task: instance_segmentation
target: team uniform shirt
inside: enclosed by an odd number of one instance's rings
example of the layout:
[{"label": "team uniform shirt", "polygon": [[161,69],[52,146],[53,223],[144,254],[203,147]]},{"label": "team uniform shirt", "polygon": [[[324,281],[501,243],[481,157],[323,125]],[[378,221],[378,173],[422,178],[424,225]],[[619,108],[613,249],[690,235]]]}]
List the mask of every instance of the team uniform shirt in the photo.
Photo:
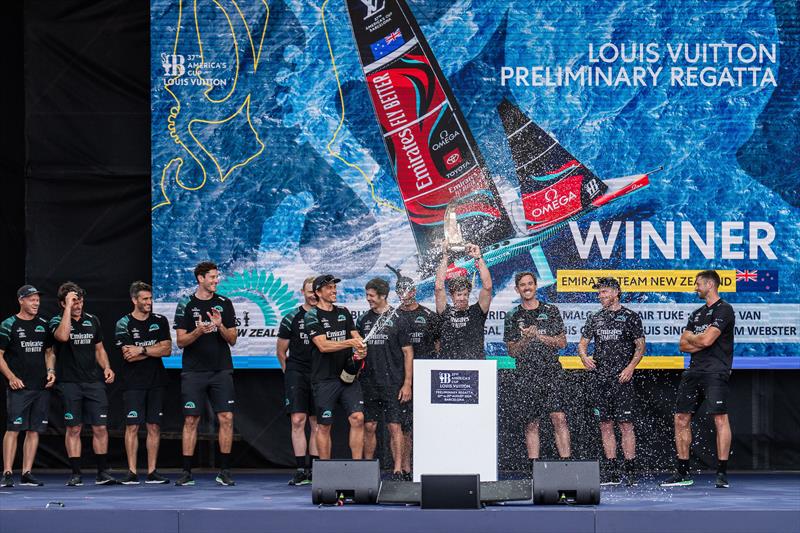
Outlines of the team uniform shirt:
[{"label": "team uniform shirt", "polygon": [[[192,343],[183,349],[183,361],[182,365],[184,371],[216,371],[233,369],[230,346],[216,329],[210,333],[202,335]],[[222,319],[222,324],[227,328],[232,328],[236,326],[236,318],[233,304],[228,298],[215,294],[209,300],[200,300],[194,294],[183,297],[179,302],[175,314],[174,329],[184,329],[188,334],[195,330],[199,322],[211,322],[208,314],[212,308],[220,312]]]},{"label": "team uniform shirt", "polygon": [[312,353],[311,341],[305,330],[305,324],[304,319],[306,312],[302,305],[291,311],[284,316],[279,326],[278,337],[282,339],[289,340],[289,351],[286,363],[286,371],[295,370],[304,373],[311,373],[312,365]]},{"label": "team uniform shirt", "polygon": [[[555,305],[539,302],[538,308],[531,310],[526,309],[519,305],[506,314],[504,325],[504,342],[519,342],[522,338],[522,329],[535,326],[542,335],[554,337],[565,333],[565,327],[559,310]],[[523,351],[516,356],[517,365],[521,367],[545,371],[550,370],[557,371],[562,369],[558,357],[558,349],[535,339],[528,341]]]},{"label": "team uniform shirt", "polygon": [[441,314],[441,339],[440,343],[442,359],[485,359],[484,340],[484,326],[487,316],[483,311],[477,301],[464,311],[457,310],[448,304]]},{"label": "team uniform shirt", "polygon": [[604,309],[590,315],[581,331],[582,337],[595,342],[594,359],[598,372],[607,375],[617,375],[631,362],[635,349],[635,340],[644,337],[641,317],[627,307],[623,307],[615,311]]},{"label": "team uniform shirt", "polygon": [[[145,321],[138,320],[131,314],[127,314],[116,323],[115,334],[116,346],[120,348],[125,345],[132,345],[149,348],[162,341],[171,341],[168,320],[162,315],[151,313]],[[125,390],[137,389],[139,390],[166,386],[168,382],[168,376],[161,357],[153,357],[147,356],[144,360],[133,362],[126,362],[123,374]]]},{"label": "team uniform shirt", "polygon": [[[362,387],[375,386],[393,388],[400,387],[403,383],[405,378],[404,357],[402,348],[411,345],[408,325],[403,317],[396,314],[389,318],[381,330],[375,334],[367,343],[367,352],[366,365],[359,378],[362,383]],[[365,339],[381,315],[371,310],[358,318],[357,329]],[[386,313],[392,313],[391,307]]]},{"label": "team uniform shirt", "polygon": [[712,373],[721,372],[730,372],[732,365],[734,337],[735,314],[731,305],[721,298],[711,306],[704,305],[696,310],[690,315],[685,329],[695,334],[700,334],[713,326],[720,330],[720,335],[711,346],[691,354],[691,359],[689,367],[691,371]]},{"label": "team uniform shirt", "polygon": [[[56,371],[59,383],[83,383],[102,382],[103,378],[101,370],[96,360],[95,351],[95,345],[103,342],[103,336],[99,319],[95,316],[84,312],[78,320],[71,320],[71,324],[68,342],[60,342],[54,339],[54,346],[56,358]],[[56,315],[49,322],[50,332],[54,333],[61,323],[62,315]]]},{"label": "team uniform shirt", "polygon": [[24,383],[26,389],[35,390],[41,390],[45,388],[47,375],[46,371],[45,352],[52,344],[52,339],[47,330],[47,322],[38,316],[30,320],[23,320],[14,315],[0,323],[0,350],[4,352],[3,358],[15,376]]},{"label": "team uniform shirt", "polygon": [[408,310],[398,309],[398,315],[403,318],[408,326],[410,344],[413,346],[415,359],[429,359],[437,357],[435,342],[438,338],[439,334],[439,317],[436,313],[419,304],[414,310]]},{"label": "team uniform shirt", "polygon": [[328,340],[335,341],[340,341],[352,338],[351,331],[357,330],[348,308],[333,306],[332,310],[327,311],[314,307],[305,314],[304,319],[305,331],[311,340],[312,368],[312,382],[317,383],[328,380],[338,379],[348,358],[352,356],[352,348],[347,348],[333,352],[321,353],[313,342],[313,338],[320,335],[325,335]]}]

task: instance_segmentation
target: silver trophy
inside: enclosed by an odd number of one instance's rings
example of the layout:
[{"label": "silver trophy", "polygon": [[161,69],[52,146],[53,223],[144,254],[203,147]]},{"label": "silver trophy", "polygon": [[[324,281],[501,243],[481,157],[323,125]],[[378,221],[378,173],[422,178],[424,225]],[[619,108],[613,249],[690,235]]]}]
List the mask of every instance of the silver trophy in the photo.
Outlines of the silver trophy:
[{"label": "silver trophy", "polygon": [[446,247],[449,253],[462,254],[467,247],[457,220],[456,208],[454,202],[449,202],[446,208],[443,222],[444,236]]}]

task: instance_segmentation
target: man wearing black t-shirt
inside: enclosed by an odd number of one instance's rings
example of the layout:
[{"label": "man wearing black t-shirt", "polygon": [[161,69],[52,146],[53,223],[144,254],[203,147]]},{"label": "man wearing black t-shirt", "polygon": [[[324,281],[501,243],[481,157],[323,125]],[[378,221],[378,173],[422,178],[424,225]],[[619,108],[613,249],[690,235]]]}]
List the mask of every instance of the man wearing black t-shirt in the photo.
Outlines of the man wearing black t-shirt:
[{"label": "man wearing black t-shirt", "polygon": [[219,277],[217,265],[211,262],[200,262],[193,271],[198,285],[194,293],[181,299],[176,309],[174,324],[176,330],[178,347],[183,349],[181,384],[181,399],[183,406],[184,422],[182,439],[183,473],[175,485],[184,486],[194,485],[191,469],[200,417],[208,397],[219,422],[220,471],[215,479],[218,484],[224,486],[236,485],[230,474],[230,455],[233,438],[233,409],[235,401],[231,348],[237,340],[236,317],[232,301],[216,293]]},{"label": "man wearing black t-shirt", "polygon": [[448,289],[453,304],[448,306],[445,286],[447,271],[450,261],[447,246],[443,245],[442,260],[436,273],[435,284],[435,294],[436,310],[440,317],[441,338],[440,345],[442,359],[485,359],[484,340],[484,326],[492,299],[492,280],[491,275],[482,257],[480,249],[477,245],[467,243],[465,251],[472,258],[479,273],[482,286],[476,303],[469,305],[469,300],[472,284],[467,277],[455,277],[447,280]]},{"label": "man wearing black t-shirt", "polygon": [[382,418],[386,423],[390,438],[390,446],[393,462],[393,474],[400,480],[403,476],[402,464],[403,452],[402,424],[408,425],[409,412],[405,409],[412,396],[413,353],[407,324],[388,303],[389,284],[381,278],[375,278],[366,283],[365,290],[370,310],[358,319],[357,328],[365,340],[375,327],[379,327],[367,342],[367,353],[366,366],[359,379],[363,390],[365,406],[365,459],[374,459],[377,442],[376,434],[378,421]]},{"label": "man wearing black t-shirt", "polygon": [[[311,342],[305,331],[304,315],[318,303],[313,288],[314,277],[304,279],[301,291],[304,299],[304,303],[284,316],[280,323],[276,351],[278,359],[284,372],[285,391],[286,395],[285,402],[291,421],[291,434],[296,463],[296,472],[288,484],[295,486],[311,484],[311,465],[318,456],[316,442],[317,424],[311,382]],[[307,419],[310,425],[310,436],[307,444],[305,431]],[[308,449],[310,461],[305,457]]]},{"label": "man wearing black t-shirt", "polygon": [[57,389],[64,403],[64,418],[66,427],[65,444],[72,471],[67,486],[82,486],[80,465],[81,449],[81,431],[84,421],[92,426],[93,448],[97,462],[96,484],[109,485],[118,483],[107,471],[107,455],[108,439],[107,424],[108,402],[104,383],[109,384],[116,379],[102,342],[103,338],[101,326],[97,317],[83,311],[85,292],[73,282],[66,282],[58,288],[58,300],[63,309],[63,313],[52,318],[49,324],[54,340],[58,381]]},{"label": "man wearing black t-shirt", "polygon": [[537,284],[534,274],[530,272],[520,272],[515,275],[515,288],[521,299],[521,303],[506,314],[504,326],[504,340],[507,345],[509,354],[515,358],[517,367],[514,375],[520,387],[524,407],[527,411],[525,437],[529,460],[539,459],[540,440],[539,435],[539,418],[548,412],[554,429],[556,447],[561,458],[570,458],[570,435],[563,406],[565,381],[564,372],[558,358],[558,350],[566,347],[565,329],[559,309],[554,305],[538,301],[536,293]]},{"label": "man wearing black t-shirt", "polygon": [[163,315],[152,313],[152,286],[137,280],[130,285],[129,293],[134,307],[132,312],[121,318],[116,324],[115,332],[116,344],[121,351],[125,364],[123,374],[123,402],[126,419],[125,444],[128,461],[128,475],[122,480],[123,484],[138,484],[137,467],[138,435],[139,425],[146,423],[147,475],[146,484],[164,484],[170,481],[156,471],[157,456],[160,442],[160,426],[162,418],[163,400],[168,378],[162,358],[170,355],[172,347],[168,321]]},{"label": "man wearing black t-shirt", "polygon": [[357,374],[356,365],[362,364],[366,354],[366,349],[353,321],[351,313],[347,308],[336,306],[337,292],[336,284],[341,280],[327,273],[314,279],[313,288],[318,300],[317,305],[304,315],[304,328],[312,343],[312,385],[318,420],[317,443],[320,459],[331,459],[331,431],[336,405],[340,403],[347,413],[350,426],[349,443],[353,459],[362,459],[364,444],[364,403],[360,382],[352,377]]},{"label": "man wearing black t-shirt", "polygon": [[7,402],[7,426],[3,441],[3,474],[0,487],[13,487],[12,471],[19,433],[24,430],[22,473],[20,483],[24,486],[40,486],[44,484],[34,477],[31,472],[39,441],[39,434],[47,429],[50,397],[49,390],[55,382],[55,357],[51,346],[52,342],[47,330],[47,322],[38,316],[40,301],[39,291],[29,284],[18,289],[19,312],[0,323],[0,372],[8,379]]},{"label": "man wearing black t-shirt", "polygon": [[[603,471],[602,485],[620,484],[621,480],[617,458],[617,443],[614,431],[614,420],[619,425],[625,462],[625,478],[628,485],[636,485],[635,460],[635,439],[633,416],[637,403],[632,380],[635,368],[643,357],[646,345],[641,319],[638,314],[620,304],[621,288],[616,278],[600,278],[594,286],[597,290],[602,309],[588,317],[581,331],[578,353],[585,368],[591,372],[590,382],[593,386],[593,394],[596,404],[594,410],[600,421],[600,428],[604,451],[607,462]],[[588,357],[588,344],[594,340],[594,359]]]},{"label": "man wearing black t-shirt", "polygon": [[731,442],[731,432],[727,409],[727,401],[733,356],[735,314],[732,306],[718,296],[720,278],[716,271],[708,270],[696,274],[695,291],[699,297],[705,300],[705,304],[691,314],[680,339],[680,351],[692,354],[689,368],[683,372],[678,390],[674,423],[678,465],[676,474],[660,485],[665,486],[690,486],[694,483],[689,474],[689,455],[691,443],[691,420],[701,403],[706,402],[708,413],[713,417],[717,434],[716,443],[718,459],[716,488],[728,488],[727,465]]}]

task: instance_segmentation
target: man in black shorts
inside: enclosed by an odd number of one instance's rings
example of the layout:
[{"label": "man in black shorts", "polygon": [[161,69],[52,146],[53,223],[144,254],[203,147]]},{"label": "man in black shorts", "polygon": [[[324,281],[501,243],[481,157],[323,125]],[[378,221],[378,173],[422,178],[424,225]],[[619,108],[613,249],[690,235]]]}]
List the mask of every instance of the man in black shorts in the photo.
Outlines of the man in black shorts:
[{"label": "man in black shorts", "polygon": [[[594,410],[600,421],[600,428],[606,463],[603,469],[603,485],[621,484],[621,476],[617,456],[617,443],[614,431],[614,420],[618,422],[621,436],[626,484],[633,485],[637,484],[635,464],[635,439],[633,416],[637,402],[632,380],[635,368],[643,357],[646,345],[641,319],[638,314],[620,304],[621,289],[619,283],[614,277],[599,278],[594,286],[603,309],[590,315],[581,331],[578,353],[585,368],[592,372],[590,379],[596,404]],[[588,344],[594,340],[594,359],[588,357]]]},{"label": "man in black shorts", "polygon": [[691,314],[680,339],[680,351],[692,354],[689,368],[683,372],[678,389],[674,422],[677,453],[677,473],[660,485],[664,487],[693,485],[693,481],[689,475],[689,457],[691,442],[691,423],[692,417],[704,400],[715,423],[718,464],[715,484],[717,488],[728,488],[727,465],[731,443],[731,430],[727,411],[728,383],[731,372],[733,357],[735,314],[732,306],[718,296],[720,278],[716,271],[708,270],[696,274],[695,291],[706,303]]},{"label": "man in black shorts", "polygon": [[473,258],[479,273],[482,286],[476,303],[469,305],[469,300],[472,284],[467,277],[459,276],[447,280],[448,289],[453,305],[448,305],[445,287],[448,266],[450,261],[446,243],[443,247],[442,260],[436,273],[435,284],[435,294],[436,310],[440,317],[441,336],[440,341],[441,359],[485,359],[484,338],[484,326],[492,300],[492,279],[478,246],[473,244],[466,244],[466,253]]},{"label": "man in black shorts", "polygon": [[7,426],[3,441],[3,475],[0,481],[0,487],[13,487],[12,469],[17,447],[19,432],[25,432],[21,481],[21,486],[40,486],[44,484],[34,477],[31,472],[39,441],[39,434],[47,429],[50,397],[49,390],[55,382],[55,357],[51,346],[52,342],[47,330],[47,322],[38,316],[40,301],[39,291],[29,284],[18,289],[17,295],[20,307],[19,312],[0,323],[0,372],[8,379],[7,402]]},{"label": "man in black shorts", "polygon": [[194,486],[191,470],[199,422],[207,397],[217,417],[219,426],[220,471],[215,479],[218,484],[224,486],[236,485],[230,474],[230,456],[233,439],[233,409],[235,401],[231,348],[237,341],[236,317],[232,302],[226,297],[216,294],[219,277],[217,264],[205,261],[198,264],[193,271],[198,284],[195,292],[182,298],[176,309],[174,324],[176,330],[178,347],[183,349],[181,384],[181,401],[183,405],[184,422],[182,438],[183,472],[175,485],[182,486]]},{"label": "man in black shorts", "polygon": [[[285,402],[291,421],[292,446],[295,454],[296,472],[288,484],[293,486],[306,485],[312,482],[311,465],[318,456],[316,442],[317,426],[311,382],[311,342],[305,331],[304,315],[318,303],[313,288],[314,277],[304,279],[301,290],[304,299],[304,303],[284,316],[280,323],[276,351],[278,359],[284,372],[285,391],[286,395]],[[306,436],[306,425],[307,419],[310,425],[310,435],[307,443]],[[305,457],[308,450],[310,458]]]},{"label": "man in black shorts", "polygon": [[539,458],[540,443],[539,434],[539,418],[548,412],[554,429],[556,447],[561,458],[569,458],[571,454],[570,445],[570,435],[563,406],[565,387],[564,371],[560,364],[558,350],[566,348],[566,333],[559,309],[554,305],[538,301],[536,293],[537,285],[535,275],[530,272],[520,272],[515,275],[515,288],[521,299],[521,303],[506,314],[504,326],[504,338],[510,355],[516,359],[516,378],[527,414],[525,437],[529,460],[533,461]]},{"label": "man in black shorts", "polygon": [[121,483],[126,484],[139,484],[137,472],[138,430],[142,423],[146,423],[147,475],[145,482],[149,484],[162,484],[170,482],[156,471],[157,458],[160,441],[160,427],[162,418],[163,400],[168,379],[162,358],[171,354],[172,343],[167,319],[162,315],[152,313],[152,286],[137,280],[130,285],[129,292],[134,310],[117,321],[115,331],[116,344],[125,362],[123,374],[123,403],[126,420],[125,445],[128,462],[128,473]]},{"label": "man in black shorts", "polygon": [[388,303],[389,284],[383,278],[375,278],[366,283],[365,290],[370,310],[358,319],[357,328],[365,339],[375,327],[380,327],[367,342],[367,354],[366,365],[359,379],[363,390],[365,409],[365,446],[364,457],[373,460],[377,444],[376,434],[378,421],[382,418],[387,425],[393,462],[393,474],[398,481],[404,478],[402,469],[403,447],[402,424],[409,425],[409,412],[406,408],[412,397],[413,349],[411,345],[407,324]]},{"label": "man in black shorts", "polygon": [[50,330],[54,338],[58,382],[57,389],[63,399],[66,430],[65,444],[72,471],[66,486],[82,486],[80,465],[81,449],[81,431],[84,421],[92,426],[93,438],[92,442],[97,464],[96,485],[114,485],[118,481],[109,474],[107,464],[108,431],[107,426],[108,401],[104,384],[113,383],[115,376],[102,342],[103,338],[101,326],[97,317],[83,311],[85,292],[74,282],[66,282],[59,287],[57,296],[64,313],[52,317],[49,323]]},{"label": "man in black shorts", "polygon": [[[304,315],[304,328],[312,343],[312,385],[317,413],[318,428],[317,435],[317,448],[321,459],[331,459],[331,431],[336,405],[340,404],[346,410],[350,427],[349,442],[352,459],[362,459],[364,446],[364,402],[360,383],[357,378],[346,384],[342,379],[345,368],[361,363],[366,354],[366,349],[353,321],[351,313],[347,308],[336,306],[337,292],[336,284],[341,280],[327,273],[314,279],[313,288],[318,300],[317,305]],[[344,376],[349,380],[356,368],[347,368],[353,371]]]}]

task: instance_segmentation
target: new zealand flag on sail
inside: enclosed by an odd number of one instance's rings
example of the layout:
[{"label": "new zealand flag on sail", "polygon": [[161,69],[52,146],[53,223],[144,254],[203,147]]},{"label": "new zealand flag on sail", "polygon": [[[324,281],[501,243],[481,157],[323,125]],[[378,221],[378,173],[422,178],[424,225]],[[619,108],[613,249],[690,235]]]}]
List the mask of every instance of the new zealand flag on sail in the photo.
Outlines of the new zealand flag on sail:
[{"label": "new zealand flag on sail", "polygon": [[400,47],[405,43],[400,29],[398,28],[386,36],[370,45],[375,61],[389,54]]}]

